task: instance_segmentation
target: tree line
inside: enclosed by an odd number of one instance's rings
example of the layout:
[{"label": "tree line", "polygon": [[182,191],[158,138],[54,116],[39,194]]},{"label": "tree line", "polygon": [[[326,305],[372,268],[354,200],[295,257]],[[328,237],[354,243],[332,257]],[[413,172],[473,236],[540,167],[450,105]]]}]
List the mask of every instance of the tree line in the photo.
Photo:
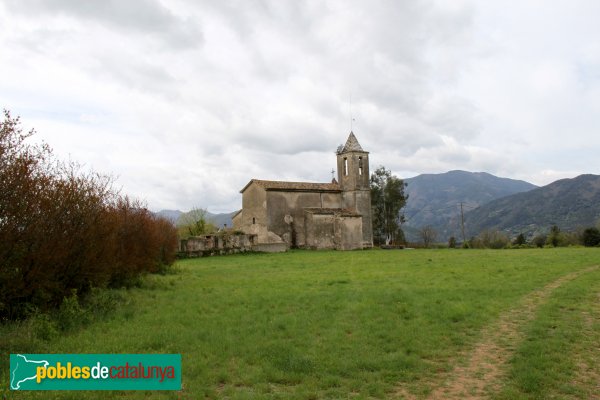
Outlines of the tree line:
[{"label": "tree line", "polygon": [[582,227],[574,231],[562,231],[556,224],[549,228],[548,233],[537,234],[529,239],[522,233],[513,238],[504,232],[493,230],[486,230],[468,240],[463,246],[469,248],[487,248],[500,249],[504,248],[545,247],[556,247],[579,246],[591,247],[600,246],[600,230],[596,227],[592,226],[588,227]]},{"label": "tree line", "polygon": [[77,164],[61,162],[54,157],[49,146],[28,144],[35,131],[23,132],[18,118],[13,118],[6,109],[0,128],[0,320],[21,318],[34,311],[44,311],[55,308],[73,294],[84,295],[94,288],[129,286],[143,272],[157,272],[174,262],[177,243],[177,231],[171,222],[155,216],[140,203],[118,193],[112,186],[112,181],[109,177],[93,172],[84,172]]}]

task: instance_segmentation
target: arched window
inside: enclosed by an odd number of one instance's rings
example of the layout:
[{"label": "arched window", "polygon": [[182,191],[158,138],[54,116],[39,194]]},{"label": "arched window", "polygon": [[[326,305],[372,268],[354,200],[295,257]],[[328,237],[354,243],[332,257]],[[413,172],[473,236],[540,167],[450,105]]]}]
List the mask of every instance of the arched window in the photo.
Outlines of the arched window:
[{"label": "arched window", "polygon": [[348,175],[348,161],[346,157],[344,157],[343,162],[343,175]]},{"label": "arched window", "polygon": [[254,216],[252,219],[252,224],[255,224],[256,223],[255,218]]},{"label": "arched window", "polygon": [[363,171],[363,166],[362,157],[359,157],[358,160],[358,167],[359,175],[362,175]]}]

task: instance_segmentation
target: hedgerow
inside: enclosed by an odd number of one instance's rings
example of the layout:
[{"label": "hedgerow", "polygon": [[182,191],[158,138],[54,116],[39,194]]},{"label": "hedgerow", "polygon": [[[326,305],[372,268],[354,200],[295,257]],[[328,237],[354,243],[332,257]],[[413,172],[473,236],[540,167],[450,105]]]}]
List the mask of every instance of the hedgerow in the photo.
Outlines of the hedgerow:
[{"label": "hedgerow", "polygon": [[140,203],[114,191],[110,177],[92,172],[84,172],[75,163],[64,163],[55,159],[49,146],[29,144],[29,139],[35,131],[24,133],[21,128],[19,118],[13,118],[5,109],[4,120],[0,122],[0,320],[21,318],[31,313],[58,308],[65,299],[72,298],[74,292],[83,297],[94,288],[130,286],[141,273],[159,271],[174,262],[177,240],[176,228],[169,221],[155,216]]}]

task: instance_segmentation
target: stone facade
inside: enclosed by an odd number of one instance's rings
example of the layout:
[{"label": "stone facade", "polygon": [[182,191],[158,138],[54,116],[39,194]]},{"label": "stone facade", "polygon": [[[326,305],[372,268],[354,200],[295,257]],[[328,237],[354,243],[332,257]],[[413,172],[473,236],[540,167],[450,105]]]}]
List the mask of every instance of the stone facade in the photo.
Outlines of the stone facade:
[{"label": "stone facade", "polygon": [[363,229],[362,218],[360,215],[353,212],[341,209],[311,208],[305,208],[305,247],[313,249],[330,249],[347,250],[363,248]]},{"label": "stone facade", "polygon": [[252,179],[242,190],[242,209],[232,217],[234,229],[257,236],[257,242],[266,244],[283,243],[290,247],[349,250],[359,248],[372,247],[372,228],[368,152],[363,151],[352,131],[345,145],[340,147],[337,152],[338,178],[330,183],[291,182],[271,181]]}]

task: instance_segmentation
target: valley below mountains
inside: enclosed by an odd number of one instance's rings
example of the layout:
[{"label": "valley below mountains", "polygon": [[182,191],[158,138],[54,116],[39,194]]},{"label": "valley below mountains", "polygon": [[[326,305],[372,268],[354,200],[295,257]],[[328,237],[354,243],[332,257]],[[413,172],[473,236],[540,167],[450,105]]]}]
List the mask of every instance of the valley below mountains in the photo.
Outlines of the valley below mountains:
[{"label": "valley below mountains", "polygon": [[600,218],[600,176],[587,174],[570,179],[563,179],[542,187],[538,187],[525,181],[502,178],[483,172],[450,171],[442,174],[425,174],[404,180],[407,184],[406,191],[409,195],[405,212],[407,221],[403,226],[408,241],[419,242],[419,231],[426,226],[431,226],[437,233],[436,241],[445,242],[453,235],[458,241],[462,240],[462,226],[461,219],[464,218],[465,237],[468,239],[486,230],[499,230],[513,237],[521,233],[528,237],[547,232],[551,226],[556,225],[563,231],[574,231],[582,227],[594,226]]}]

